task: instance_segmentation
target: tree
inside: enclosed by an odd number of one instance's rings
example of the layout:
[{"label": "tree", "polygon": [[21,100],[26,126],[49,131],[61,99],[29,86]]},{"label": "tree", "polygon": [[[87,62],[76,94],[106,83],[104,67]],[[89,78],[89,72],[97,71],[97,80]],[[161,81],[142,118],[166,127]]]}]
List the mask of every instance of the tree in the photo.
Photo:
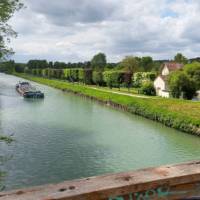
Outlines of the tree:
[{"label": "tree", "polygon": [[79,80],[79,75],[78,77],[79,73],[79,69],[77,68],[71,68],[69,69],[64,69],[63,72],[63,78],[66,79],[71,82],[74,82]]},{"label": "tree", "polygon": [[92,82],[92,69],[86,68],[88,69],[78,69],[78,78],[80,82],[87,84],[91,84]]},{"label": "tree", "polygon": [[151,71],[153,67],[153,61],[152,57],[148,56],[144,57],[142,57],[140,63],[140,64],[144,71]]},{"label": "tree", "polygon": [[132,74],[133,76],[132,72],[125,72],[124,75],[124,83],[125,87],[129,88],[128,89],[129,91],[132,83]]},{"label": "tree", "polygon": [[93,71],[92,78],[93,82],[97,85],[99,85],[99,86],[103,84],[103,75],[101,71]]},{"label": "tree", "polygon": [[105,69],[109,70],[114,68],[118,66],[117,65],[120,63],[107,63],[105,67]]},{"label": "tree", "polygon": [[178,63],[186,64],[188,61],[186,57],[180,53],[177,53],[175,57],[174,56],[174,61]]},{"label": "tree", "polygon": [[139,67],[139,61],[137,57],[131,56],[126,56],[121,62],[119,65],[119,68],[125,70],[125,71],[129,71],[133,73],[137,71]]},{"label": "tree", "polygon": [[48,65],[49,68],[53,68],[53,62],[51,60]]},{"label": "tree", "polygon": [[60,62],[56,61],[54,64],[54,68],[57,69],[62,69],[66,68],[66,64],[64,62]]},{"label": "tree", "polygon": [[194,82],[185,72],[181,71],[174,71],[176,72],[172,72],[169,76],[168,83],[169,83],[169,87],[172,97],[176,98],[180,98],[181,96],[185,99],[192,99],[196,92],[196,87]]},{"label": "tree", "polygon": [[84,83],[87,84],[92,84],[92,69],[84,69]]},{"label": "tree", "polygon": [[145,82],[142,84],[142,86],[139,91],[140,93],[145,95],[154,96],[156,95],[156,93],[153,83],[149,81]]},{"label": "tree", "polygon": [[8,61],[0,63],[0,72],[7,73],[8,74],[12,74],[15,70],[15,62],[11,60],[9,61]]},{"label": "tree", "polygon": [[153,72],[136,72],[132,78],[133,82],[133,86],[137,88],[137,87],[141,87],[143,83],[148,81],[152,82],[156,79],[157,73]]},{"label": "tree", "polygon": [[92,68],[95,68],[97,70],[101,70],[105,67],[107,62],[106,57],[107,56],[103,53],[99,53],[97,54],[92,58],[91,63]]},{"label": "tree", "polygon": [[32,60],[28,61],[27,65],[29,69],[44,69],[48,67],[48,62],[45,60]]},{"label": "tree", "polygon": [[126,72],[122,71],[114,71],[110,70],[112,71],[105,71],[103,74],[103,79],[107,86],[112,89],[112,87],[115,87],[120,89],[120,85],[124,82],[124,73]]},{"label": "tree", "polygon": [[197,88],[198,89],[200,89],[200,62],[193,62],[193,63],[185,65],[184,67],[184,71],[188,74],[191,79],[193,79],[193,81],[194,81]]},{"label": "tree", "polygon": [[1,0],[0,5],[0,60],[3,60],[13,53],[12,49],[8,48],[6,45],[10,40],[11,37],[16,37],[17,34],[16,33],[8,23],[7,23],[11,17],[12,17],[15,12],[16,11],[20,9],[23,5],[24,4],[20,3],[20,0]]},{"label": "tree", "polygon": [[24,72],[26,65],[21,63],[15,63],[15,72],[20,73],[24,73]]}]

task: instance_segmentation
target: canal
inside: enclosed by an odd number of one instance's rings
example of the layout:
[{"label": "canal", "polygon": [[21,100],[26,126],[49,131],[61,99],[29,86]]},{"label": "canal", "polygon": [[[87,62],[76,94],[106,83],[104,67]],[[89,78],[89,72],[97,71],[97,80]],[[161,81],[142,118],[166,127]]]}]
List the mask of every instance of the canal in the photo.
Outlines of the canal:
[{"label": "canal", "polygon": [[0,142],[0,151],[1,161],[0,170],[6,173],[5,177],[1,181],[1,185],[4,185],[6,190],[57,182],[108,173],[118,172],[159,165],[182,162],[191,160],[200,159],[200,138],[177,131],[166,127],[158,123],[104,106],[92,101],[45,86],[34,83],[37,87],[45,93],[45,100],[24,100],[15,90],[15,84],[23,79],[12,76],[0,74],[0,135],[13,135],[15,141],[8,145],[4,143]]}]

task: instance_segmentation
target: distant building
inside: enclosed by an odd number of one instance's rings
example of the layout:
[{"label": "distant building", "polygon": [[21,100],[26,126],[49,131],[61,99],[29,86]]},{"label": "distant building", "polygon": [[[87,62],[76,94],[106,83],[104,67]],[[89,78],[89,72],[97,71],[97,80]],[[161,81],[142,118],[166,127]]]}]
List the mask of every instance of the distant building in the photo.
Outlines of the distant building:
[{"label": "distant building", "polygon": [[169,98],[170,94],[167,80],[169,75],[171,72],[179,70],[183,68],[183,64],[176,63],[172,62],[166,62],[168,63],[164,63],[161,70],[161,74],[156,78],[154,82],[154,86],[156,90],[156,94],[159,96]]}]

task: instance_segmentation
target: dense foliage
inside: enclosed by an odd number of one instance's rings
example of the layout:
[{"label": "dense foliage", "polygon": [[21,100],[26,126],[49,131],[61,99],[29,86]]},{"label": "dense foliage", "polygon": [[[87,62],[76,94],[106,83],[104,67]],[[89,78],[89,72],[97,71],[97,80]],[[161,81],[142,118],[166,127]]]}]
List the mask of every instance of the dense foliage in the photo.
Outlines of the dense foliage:
[{"label": "dense foliage", "polygon": [[139,91],[141,95],[142,94],[151,96],[155,96],[156,94],[156,93],[153,83],[149,81],[145,82],[142,84],[142,86]]},{"label": "dense foliage", "polygon": [[39,68],[40,69],[44,69],[49,67],[48,64],[49,63],[45,60],[31,60],[27,63],[27,67],[30,69],[35,69]]},{"label": "dense foliage", "polygon": [[171,93],[172,96],[176,98],[180,98],[181,97],[187,99],[192,99],[196,92],[196,87],[195,83],[185,72],[181,71],[178,71],[171,73],[169,77],[169,85]]},{"label": "dense foliage", "polygon": [[176,98],[180,98],[181,97],[187,99],[191,99],[195,96],[196,92],[196,91],[200,89],[200,63],[195,61],[195,62],[190,63],[185,65],[183,71],[179,70],[180,71],[176,71],[170,74],[168,82],[169,82],[169,86],[171,93],[172,97]]},{"label": "dense foliage", "polygon": [[12,72],[24,73],[26,65],[22,63],[16,63],[12,60],[11,60],[9,61],[8,61],[0,63],[0,72],[6,73],[9,74],[14,73]]},{"label": "dense foliage", "polygon": [[94,84],[101,86],[104,84],[103,77],[103,73],[100,71],[93,71],[92,79]]},{"label": "dense foliage", "polygon": [[115,87],[120,88],[121,85],[124,81],[124,73],[126,72],[122,71],[119,71],[120,70],[116,71],[105,71],[103,74],[103,79],[106,83],[109,88]]},{"label": "dense foliage", "polygon": [[193,62],[193,63],[185,65],[184,70],[195,83],[197,89],[199,90],[200,88],[200,62]]},{"label": "dense foliage", "polygon": [[91,66],[90,62],[83,62],[73,63],[57,62],[59,61],[53,62],[52,61],[48,62],[47,60],[29,60],[27,64],[27,67],[31,69],[41,68],[43,69],[47,68],[56,69],[65,69],[70,68],[68,69],[77,68],[87,68]]},{"label": "dense foliage", "polygon": [[157,75],[157,73],[153,72],[138,72],[134,74],[132,78],[134,88],[135,87],[141,87],[144,82],[149,81],[153,82],[155,79]]},{"label": "dense foliage", "polygon": [[22,2],[21,4],[19,0],[1,0],[0,5],[0,60],[1,60],[5,58],[10,54],[13,53],[11,49],[6,46],[7,43],[10,42],[10,38],[16,36],[16,33],[8,23],[9,19],[13,16],[14,13],[22,7]]},{"label": "dense foliage", "polygon": [[130,71],[126,71],[125,73],[124,71],[123,80],[123,85],[129,89],[130,89],[130,88],[132,85],[132,79],[133,73]]},{"label": "dense foliage", "polygon": [[106,56],[104,53],[99,53],[93,57],[91,61],[91,64],[92,68],[96,69],[97,70],[101,70],[105,67],[107,63]]},{"label": "dense foliage", "polygon": [[188,61],[188,60],[185,56],[180,53],[177,53],[174,58],[174,61],[178,63],[186,64]]}]

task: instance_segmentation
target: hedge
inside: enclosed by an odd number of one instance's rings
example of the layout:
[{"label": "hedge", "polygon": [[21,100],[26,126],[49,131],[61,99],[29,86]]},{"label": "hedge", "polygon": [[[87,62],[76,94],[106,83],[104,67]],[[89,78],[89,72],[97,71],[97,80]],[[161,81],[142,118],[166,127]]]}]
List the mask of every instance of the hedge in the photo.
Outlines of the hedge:
[{"label": "hedge", "polygon": [[120,86],[124,81],[124,76],[125,72],[123,71],[105,71],[103,74],[103,79],[106,83],[107,86],[111,88],[114,87],[120,88]]},{"label": "hedge", "polygon": [[136,72],[138,73],[134,73],[134,75],[132,77],[133,86],[136,87],[141,87],[144,82],[150,81],[154,81],[157,75],[157,73],[153,72]]},{"label": "hedge", "polygon": [[79,69],[78,72],[79,81],[86,84],[92,84],[92,69],[87,68],[85,69]]},{"label": "hedge", "polygon": [[79,81],[79,69],[77,68],[73,69],[64,69],[63,71],[64,75],[64,79],[65,79],[71,82],[75,82]]},{"label": "hedge", "polygon": [[104,84],[103,75],[102,71],[93,71],[92,77],[93,83],[100,86]]}]

